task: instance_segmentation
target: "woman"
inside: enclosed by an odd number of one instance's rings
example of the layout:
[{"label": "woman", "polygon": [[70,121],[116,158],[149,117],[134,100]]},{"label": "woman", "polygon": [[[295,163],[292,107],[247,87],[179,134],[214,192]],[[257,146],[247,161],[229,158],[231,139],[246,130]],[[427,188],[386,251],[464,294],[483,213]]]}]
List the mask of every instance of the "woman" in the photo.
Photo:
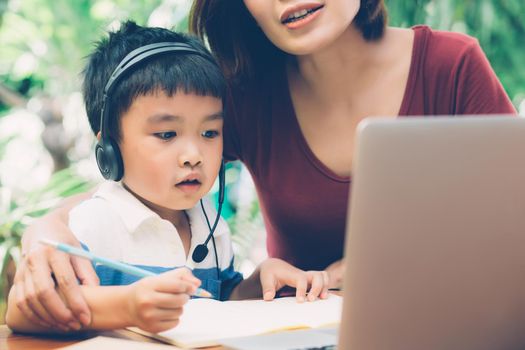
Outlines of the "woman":
[{"label": "woman", "polygon": [[386,10],[382,0],[324,0],[306,1],[252,0],[236,1],[202,0],[196,2],[191,15],[192,30],[207,41],[230,79],[233,99],[228,116],[230,124],[226,129],[226,155],[230,158],[240,158],[249,169],[257,187],[268,235],[268,250],[270,255],[282,258],[302,269],[323,269],[342,257],[343,240],[355,131],[358,122],[368,116],[383,116],[514,113],[514,109],[481,50],[476,40],[461,34],[438,32],[422,26],[411,29],[386,28]]},{"label": "woman", "polygon": [[[269,256],[279,257],[303,269],[327,269],[332,287],[341,283],[344,230],[356,125],[367,116],[390,116],[513,113],[516,112],[475,39],[459,34],[434,31],[425,26],[403,29],[386,27],[387,15],[383,0],[264,0],[196,0],[190,18],[192,30],[207,40],[229,79],[231,96],[225,128],[225,150],[227,159],[241,159],[253,175],[258,192],[268,236]],[[18,306],[32,316],[64,324],[78,319],[83,323],[89,322],[89,311],[79,294],[74,275],[84,283],[97,283],[90,266],[79,260],[70,261],[58,253],[37,246],[36,242],[43,236],[75,243],[65,224],[68,206],[50,214],[28,230],[24,237],[23,248],[26,255],[18,269],[15,284],[22,286]],[[51,270],[70,307],[65,307],[55,292]]]}]

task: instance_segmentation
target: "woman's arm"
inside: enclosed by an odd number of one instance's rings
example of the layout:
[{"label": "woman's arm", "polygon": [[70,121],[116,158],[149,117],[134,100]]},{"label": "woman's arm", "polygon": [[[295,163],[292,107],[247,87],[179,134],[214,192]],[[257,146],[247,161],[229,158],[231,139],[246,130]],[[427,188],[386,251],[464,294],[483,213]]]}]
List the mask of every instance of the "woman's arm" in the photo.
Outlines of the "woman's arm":
[{"label": "woman's arm", "polygon": [[[80,290],[77,280],[83,285],[98,285],[98,279],[89,261],[75,257],[70,257],[52,248],[39,243],[40,238],[47,238],[77,246],[81,246],[68,227],[68,216],[69,210],[82,201],[90,197],[93,193],[83,193],[66,199],[61,206],[36,221],[26,229],[22,238],[22,258],[17,268],[14,280],[14,286],[16,303],[26,318],[36,324],[51,326],[59,324],[65,327],[73,328],[79,322],[84,325],[89,324],[91,316],[89,309]],[[55,281],[66,302],[68,307],[59,296],[55,287]]]}]

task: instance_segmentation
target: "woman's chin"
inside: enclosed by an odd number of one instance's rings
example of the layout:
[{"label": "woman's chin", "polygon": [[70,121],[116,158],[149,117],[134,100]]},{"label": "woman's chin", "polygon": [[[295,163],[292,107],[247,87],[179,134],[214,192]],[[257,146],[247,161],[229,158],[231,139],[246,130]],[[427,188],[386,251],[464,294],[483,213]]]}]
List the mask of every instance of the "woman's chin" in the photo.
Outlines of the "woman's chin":
[{"label": "woman's chin", "polygon": [[286,39],[279,42],[274,42],[281,50],[291,55],[298,56],[303,56],[314,55],[322,52],[326,48],[335,43],[344,31],[344,29],[338,30],[333,30],[335,29],[322,31],[321,30],[298,37]]}]

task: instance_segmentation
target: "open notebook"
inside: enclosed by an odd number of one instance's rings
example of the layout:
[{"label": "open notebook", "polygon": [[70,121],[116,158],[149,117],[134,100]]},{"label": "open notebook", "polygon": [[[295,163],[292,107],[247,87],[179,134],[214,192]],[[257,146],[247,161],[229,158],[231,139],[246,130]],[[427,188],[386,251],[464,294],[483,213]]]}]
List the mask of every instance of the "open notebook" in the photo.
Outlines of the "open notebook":
[{"label": "open notebook", "polygon": [[211,346],[220,344],[221,339],[249,336],[286,330],[312,328],[335,325],[340,322],[342,306],[342,298],[331,294],[328,299],[313,302],[297,303],[295,297],[280,298],[270,302],[259,300],[227,301],[223,302],[210,299],[192,299],[185,305],[180,324],[173,329],[157,334],[151,334],[133,327],[131,330],[175,345],[180,347],[189,348]]}]

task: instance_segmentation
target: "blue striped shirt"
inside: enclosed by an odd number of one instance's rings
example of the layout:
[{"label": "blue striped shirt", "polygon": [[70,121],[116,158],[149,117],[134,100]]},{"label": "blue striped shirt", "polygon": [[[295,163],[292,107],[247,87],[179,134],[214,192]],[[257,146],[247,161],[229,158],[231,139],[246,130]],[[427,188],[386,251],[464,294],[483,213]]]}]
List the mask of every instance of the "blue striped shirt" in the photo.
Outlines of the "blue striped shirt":
[{"label": "blue striped shirt", "polygon": [[[104,257],[121,261],[156,273],[160,273],[184,266],[193,266],[193,274],[202,281],[201,287],[209,291],[216,299],[226,300],[235,286],[242,280],[242,275],[235,270],[233,263],[234,259],[229,229],[226,223],[221,219],[214,234],[219,263],[218,270],[212,240],[208,243],[209,253],[201,263],[194,263],[190,257],[196,246],[204,242],[209,232],[205,218],[199,205],[186,211],[190,222],[191,232],[190,253],[187,257],[182,242],[174,225],[161,217],[147,207],[118,183],[108,181],[102,184],[94,195],[71,210],[69,217],[69,226],[84,248]],[[139,278],[102,265],[96,265],[95,269],[102,285],[126,285],[134,282]],[[210,222],[215,219],[216,211],[212,204],[205,200],[204,206]]]}]

